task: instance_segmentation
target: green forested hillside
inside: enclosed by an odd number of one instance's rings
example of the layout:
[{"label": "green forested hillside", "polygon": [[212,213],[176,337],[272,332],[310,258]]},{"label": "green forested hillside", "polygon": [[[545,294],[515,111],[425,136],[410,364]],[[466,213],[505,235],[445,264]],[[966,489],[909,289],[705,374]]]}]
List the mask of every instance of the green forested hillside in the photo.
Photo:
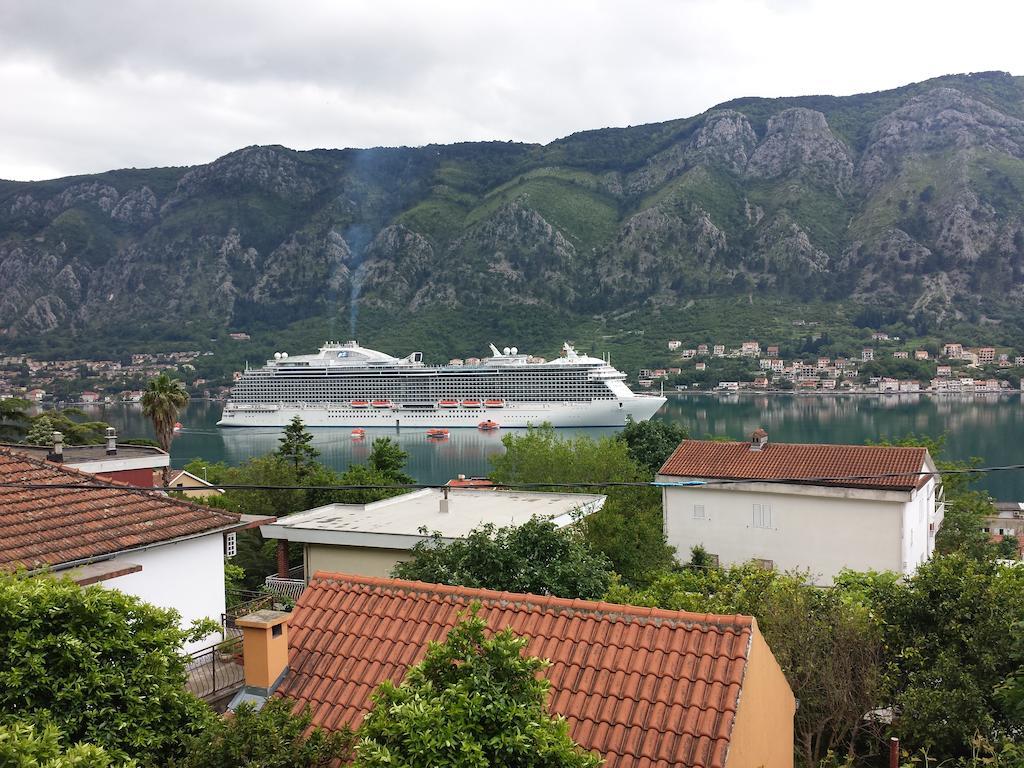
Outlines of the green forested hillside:
[{"label": "green forested hillside", "polygon": [[489,340],[549,350],[563,336],[633,357],[662,346],[664,338],[703,328],[729,338],[820,316],[825,328],[848,326],[867,311],[878,322],[910,334],[977,333],[1008,345],[1024,339],[1024,79],[1001,73],[949,76],[869,95],[734,100],[698,116],[658,124],[582,132],[544,146],[496,142],[388,149],[294,151],[278,146],[244,148],[201,167],[117,171],[43,182],[0,182],[0,348],[114,350],[195,343],[245,329],[264,347],[310,348],[324,338],[356,337],[397,353],[414,346],[437,356],[478,353]]}]

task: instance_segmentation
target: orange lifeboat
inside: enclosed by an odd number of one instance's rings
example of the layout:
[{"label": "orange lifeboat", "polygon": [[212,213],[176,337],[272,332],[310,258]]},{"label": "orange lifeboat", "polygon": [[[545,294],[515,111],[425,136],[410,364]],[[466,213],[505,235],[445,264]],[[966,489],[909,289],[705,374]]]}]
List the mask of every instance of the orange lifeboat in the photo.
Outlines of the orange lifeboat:
[{"label": "orange lifeboat", "polygon": [[447,400],[441,400],[438,404],[440,408],[454,408],[458,407],[459,403],[457,400],[445,399]]},{"label": "orange lifeboat", "polygon": [[493,431],[499,429],[500,425],[492,420],[488,419],[478,424],[478,429],[484,431]]},{"label": "orange lifeboat", "polygon": [[351,433],[351,437],[353,441],[363,440],[366,434],[365,429],[361,428],[354,428]]},{"label": "orange lifeboat", "polygon": [[504,401],[500,399],[489,399],[484,402],[485,406],[489,408],[500,408],[504,407]]},{"label": "orange lifeboat", "polygon": [[350,403],[353,408],[365,408],[369,406],[369,402],[365,400],[354,400]]},{"label": "orange lifeboat", "polygon": [[427,429],[426,435],[428,439],[437,440],[443,440],[449,438],[449,430],[440,428]]},{"label": "orange lifeboat", "polygon": [[375,400],[370,404],[375,408],[390,408],[392,403],[388,400]]},{"label": "orange lifeboat", "polygon": [[468,408],[479,408],[481,405],[481,401],[473,399],[469,399],[462,402],[462,406]]}]

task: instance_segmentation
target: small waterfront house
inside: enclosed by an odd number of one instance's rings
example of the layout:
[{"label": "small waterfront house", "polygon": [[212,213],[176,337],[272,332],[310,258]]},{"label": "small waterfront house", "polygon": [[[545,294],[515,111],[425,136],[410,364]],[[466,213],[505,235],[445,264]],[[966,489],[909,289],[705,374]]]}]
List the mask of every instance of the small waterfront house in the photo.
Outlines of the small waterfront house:
[{"label": "small waterfront house", "polygon": [[[0,569],[50,573],[69,577],[81,585],[98,583],[138,597],[157,606],[178,610],[184,628],[200,617],[219,621],[225,610],[224,564],[226,537],[274,518],[251,518],[171,498],[160,492],[134,490],[80,471],[5,448],[0,448]],[[183,650],[190,651],[211,644],[215,637],[191,644]]]},{"label": "small waterfront house", "polygon": [[340,570],[372,576],[389,576],[396,564],[410,559],[413,547],[437,531],[445,543],[460,539],[486,523],[498,528],[520,525],[534,517],[548,519],[560,528],[571,524],[580,516],[596,512],[604,505],[606,497],[602,495],[508,491],[476,487],[451,486],[443,489],[423,489],[367,504],[330,504],[283,517],[271,524],[260,526],[264,538],[278,540],[279,549],[286,547],[289,541],[303,544],[305,575],[321,570]]},{"label": "small waterfront house", "polygon": [[606,768],[653,768],[657,766],[744,768],[792,768],[794,696],[755,619],[746,616],[703,614],[324,572],[314,577],[291,613],[264,611],[242,618],[246,684],[230,706],[280,695],[310,706],[313,722],[328,729],[357,728],[372,705],[371,694],[385,679],[400,683],[409,666],[422,661],[429,643],[442,640],[474,604],[492,633],[508,628],[527,639],[525,653],[551,660],[542,673],[550,681],[549,710],[565,718],[570,735],[583,749],[601,755]]},{"label": "small waterfront house", "polygon": [[119,444],[114,427],[108,427],[104,444],[65,445],[60,431],[52,433],[52,445],[36,445],[8,444],[4,446],[23,454],[76,469],[103,479],[141,487],[150,487],[154,481],[154,472],[160,473],[164,467],[169,466],[169,455],[157,446]]},{"label": "small waterfront house", "polygon": [[676,548],[679,559],[687,560],[692,547],[699,545],[725,565],[754,561],[782,570],[809,570],[816,583],[828,585],[843,568],[889,570],[909,575],[933,554],[936,534],[943,520],[944,508],[941,482],[927,449],[907,447],[769,443],[766,431],[757,429],[748,442],[683,441],[660,469],[656,479],[669,485],[663,488],[664,529],[669,543]]}]

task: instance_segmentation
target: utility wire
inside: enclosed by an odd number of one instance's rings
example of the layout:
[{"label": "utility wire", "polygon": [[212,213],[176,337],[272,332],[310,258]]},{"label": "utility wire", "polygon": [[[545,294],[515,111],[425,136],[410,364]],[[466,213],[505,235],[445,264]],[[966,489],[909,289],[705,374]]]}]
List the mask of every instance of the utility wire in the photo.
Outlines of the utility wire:
[{"label": "utility wire", "polygon": [[[772,478],[723,478],[670,481],[621,481],[514,483],[493,482],[486,487],[512,490],[624,488],[673,488],[702,487],[757,483],[768,484],[839,484],[845,482],[864,482],[897,478],[936,477],[959,475],[971,475],[1024,470],[1024,464],[1007,465],[918,472],[899,472],[853,475]],[[326,491],[454,489],[475,487],[424,483],[394,484],[307,485],[278,485],[210,483],[213,487],[223,490],[282,491],[318,490]],[[47,489],[87,489],[108,490],[112,488],[143,491],[175,491],[180,489],[161,486],[146,486],[115,483],[92,484],[84,477],[82,482],[52,483],[35,483],[28,481],[0,482],[0,488]],[[864,486],[866,490],[884,490],[891,489],[881,485],[877,487]]]}]

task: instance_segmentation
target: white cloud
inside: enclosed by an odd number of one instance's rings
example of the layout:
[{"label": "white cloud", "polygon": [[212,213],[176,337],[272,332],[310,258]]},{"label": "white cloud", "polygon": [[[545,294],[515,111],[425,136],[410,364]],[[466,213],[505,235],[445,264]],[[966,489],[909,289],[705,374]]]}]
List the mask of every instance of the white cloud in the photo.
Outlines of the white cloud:
[{"label": "white cloud", "polygon": [[5,101],[0,148],[0,178],[38,178],[123,167],[203,163],[243,145],[277,143],[297,148],[388,145],[490,139],[546,142],[578,130],[685,117],[734,97],[850,93],[883,89],[945,73],[997,69],[1024,73],[1024,50],[1015,40],[1024,12],[1011,4],[975,1],[968,10],[953,2],[888,2],[651,0],[624,3],[607,0],[527,0],[502,4],[453,1],[327,0],[292,3],[182,0],[178,2],[82,0],[59,4],[0,0],[0,89]]}]

